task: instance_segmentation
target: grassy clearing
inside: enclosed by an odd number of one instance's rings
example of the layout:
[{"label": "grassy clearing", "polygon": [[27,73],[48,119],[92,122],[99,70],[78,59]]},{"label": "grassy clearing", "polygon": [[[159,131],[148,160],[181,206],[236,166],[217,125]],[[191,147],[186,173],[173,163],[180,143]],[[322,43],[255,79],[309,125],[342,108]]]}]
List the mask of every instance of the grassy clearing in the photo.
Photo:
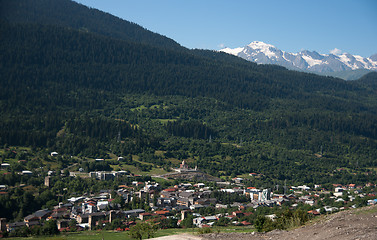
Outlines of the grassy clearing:
[{"label": "grassy clearing", "polygon": [[167,151],[156,150],[154,155],[157,156],[164,157],[164,156]]},{"label": "grassy clearing", "polygon": [[137,174],[141,174],[141,171],[136,167],[132,165],[122,164],[121,165],[117,166],[119,165],[109,165],[114,169],[119,169],[119,170],[121,169],[126,170],[132,173]]},{"label": "grassy clearing", "polygon": [[224,233],[239,232],[246,233],[250,232],[254,232],[255,230],[255,228],[251,226],[229,226],[225,227],[218,227],[215,229],[213,230],[219,230],[219,231]]},{"label": "grassy clearing", "polygon": [[242,178],[247,179],[252,179],[255,177],[250,176],[249,173],[246,173],[244,174],[236,176]]},{"label": "grassy clearing", "polygon": [[134,108],[129,109],[132,111],[139,111],[143,110],[148,109],[146,106],[142,105],[141,106]]},{"label": "grassy clearing", "polygon": [[149,172],[145,174],[154,175],[163,175],[168,173],[168,172],[161,168],[154,168]]},{"label": "grassy clearing", "polygon": [[150,106],[149,109],[155,109],[162,108],[162,106],[158,105],[155,104],[155,105]]},{"label": "grassy clearing", "polygon": [[131,239],[127,233],[125,232],[102,231],[84,231],[86,232],[76,233],[63,233],[58,236],[42,236],[38,237],[20,238],[9,238],[12,239],[17,239],[28,240],[32,239],[45,240],[100,240],[105,239],[118,240],[129,240]]},{"label": "grassy clearing", "polygon": [[168,185],[172,183],[173,181],[174,183],[174,180],[168,179],[157,177],[152,177],[153,181],[154,181],[160,184],[164,184],[167,183]]},{"label": "grassy clearing", "polygon": [[51,161],[48,161],[42,160],[42,162],[45,166],[49,166],[50,169],[60,169],[61,165],[60,167],[59,163]]},{"label": "grassy clearing", "polygon": [[[37,237],[19,238],[10,238],[8,239],[27,240],[33,239],[44,240],[100,240],[104,239],[113,240],[131,240],[131,238],[127,232],[104,231],[86,231],[79,233],[63,233],[58,236],[41,236]],[[197,234],[197,229],[164,229],[156,232],[155,237],[158,237],[178,234],[187,233]]]},{"label": "grassy clearing", "polygon": [[[140,169],[133,165],[129,165],[122,163],[118,165],[110,165],[110,167],[116,171],[123,170],[129,171],[130,172],[134,174],[143,175],[162,175],[167,173],[168,172],[161,168],[155,168],[153,167],[151,171],[147,172],[141,171]],[[151,163],[143,162],[141,161],[137,161],[143,164],[154,165]]]},{"label": "grassy clearing", "polygon": [[[127,232],[103,231],[85,231],[78,233],[63,233],[58,236],[46,236],[23,238],[10,238],[8,239],[27,240],[33,239],[44,240],[100,240],[104,239],[115,240],[131,240],[131,239]],[[197,228],[187,229],[178,228],[174,229],[164,229],[156,231],[155,237],[169,236],[172,235],[187,233],[195,235],[198,234],[199,229]],[[252,227],[236,226],[230,226],[228,227],[220,227],[212,228],[213,232],[222,232],[226,233],[235,232],[252,232],[256,230]]]},{"label": "grassy clearing", "polygon": [[174,158],[169,158],[165,160],[168,161],[172,163],[174,165],[178,165],[182,163],[182,160],[181,160]]},{"label": "grassy clearing", "polygon": [[163,229],[156,232],[155,237],[167,236],[179,234],[186,233],[197,234],[197,229],[189,229],[178,228],[174,229]]},{"label": "grassy clearing", "polygon": [[158,119],[156,120],[163,124],[167,124],[169,122],[174,122],[178,120],[179,119]]}]

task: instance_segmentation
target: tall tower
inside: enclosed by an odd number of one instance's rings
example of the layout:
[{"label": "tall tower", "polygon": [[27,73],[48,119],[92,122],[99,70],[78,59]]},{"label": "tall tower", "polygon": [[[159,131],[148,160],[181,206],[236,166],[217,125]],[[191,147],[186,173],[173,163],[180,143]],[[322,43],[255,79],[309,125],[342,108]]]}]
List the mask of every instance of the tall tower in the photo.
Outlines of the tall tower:
[{"label": "tall tower", "polygon": [[187,216],[187,212],[188,214],[187,210],[182,210],[181,213],[181,220],[184,220]]},{"label": "tall tower", "polygon": [[0,231],[4,232],[4,230],[5,232],[7,228],[6,227],[6,218],[0,218]]},{"label": "tall tower", "polygon": [[51,177],[50,176],[46,176],[45,179],[44,184],[46,185],[44,186],[50,187],[51,185]]}]

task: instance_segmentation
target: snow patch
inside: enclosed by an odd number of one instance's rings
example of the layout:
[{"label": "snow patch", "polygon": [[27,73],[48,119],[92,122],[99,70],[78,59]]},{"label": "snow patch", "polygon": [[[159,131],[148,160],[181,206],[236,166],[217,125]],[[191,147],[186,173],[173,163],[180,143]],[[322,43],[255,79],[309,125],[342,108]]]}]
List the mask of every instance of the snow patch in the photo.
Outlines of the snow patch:
[{"label": "snow patch", "polygon": [[276,48],[274,45],[269,44],[259,41],[256,41],[252,42],[248,45],[250,48],[257,49],[261,49]]},{"label": "snow patch", "polygon": [[358,62],[361,62],[366,68],[369,64],[366,62],[364,61],[366,60],[368,60],[358,55],[353,55]]},{"label": "snow patch", "polygon": [[341,62],[343,63],[347,66],[353,69],[353,67],[351,63],[351,59],[346,55],[348,54],[343,54],[338,56]]},{"label": "snow patch", "polygon": [[282,51],[283,55],[282,56],[285,61],[290,62],[290,60],[288,60],[285,56],[287,53],[284,51]]},{"label": "snow patch", "polygon": [[302,56],[302,57],[309,65],[309,67],[314,67],[312,66],[318,65],[323,63],[322,61],[317,59],[313,59],[312,57],[305,55]]},{"label": "snow patch", "polygon": [[267,56],[269,58],[273,58],[271,57],[277,58],[277,55],[272,51],[271,50],[273,49],[278,50],[273,45],[258,41],[254,41],[248,45],[248,47],[259,52],[261,52]]}]

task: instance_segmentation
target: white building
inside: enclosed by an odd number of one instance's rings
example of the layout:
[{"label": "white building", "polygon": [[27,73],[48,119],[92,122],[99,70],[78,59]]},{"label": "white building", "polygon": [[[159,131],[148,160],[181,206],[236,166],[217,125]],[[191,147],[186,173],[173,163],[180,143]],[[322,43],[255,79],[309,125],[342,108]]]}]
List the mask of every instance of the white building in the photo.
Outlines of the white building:
[{"label": "white building", "polygon": [[50,155],[51,157],[55,157],[59,155],[58,154],[57,152],[51,152]]},{"label": "white building", "polygon": [[3,163],[1,164],[1,168],[4,168],[2,169],[10,167],[10,164],[8,163]]},{"label": "white building", "polygon": [[22,173],[22,175],[32,175],[33,173],[32,172],[27,170],[23,170]]},{"label": "white building", "polygon": [[271,200],[271,190],[269,189],[262,189],[264,190],[256,189],[248,189],[244,191],[247,192],[251,195],[250,196],[251,201],[259,201],[264,202],[270,200]]}]

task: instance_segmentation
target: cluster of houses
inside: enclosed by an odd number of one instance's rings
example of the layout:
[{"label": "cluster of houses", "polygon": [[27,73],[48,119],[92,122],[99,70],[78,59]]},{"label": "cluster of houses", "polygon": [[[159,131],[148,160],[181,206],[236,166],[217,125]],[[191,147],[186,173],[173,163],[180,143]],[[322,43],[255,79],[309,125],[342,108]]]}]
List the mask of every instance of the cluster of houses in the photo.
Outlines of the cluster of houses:
[{"label": "cluster of houses", "polygon": [[89,177],[94,178],[100,180],[112,180],[117,177],[123,175],[127,175],[130,173],[127,171],[122,170],[120,171],[110,171],[112,172],[106,171],[101,171],[91,172],[89,173]]},{"label": "cluster of houses", "polygon": [[[29,176],[33,174],[33,172],[28,170],[23,170],[17,174]],[[11,165],[8,163],[1,163],[1,170],[9,170]],[[26,161],[24,160],[20,160],[17,162],[23,163]]]},{"label": "cluster of houses", "polygon": [[[130,225],[136,222],[128,220],[133,219],[147,220],[154,217],[165,218],[172,217],[172,211],[181,212],[181,218],[179,222],[183,220],[189,211],[211,206],[218,208],[226,208],[230,206],[221,204],[214,198],[210,198],[211,190],[202,183],[192,184],[188,183],[161,190],[158,183],[150,182],[141,182],[133,181],[132,186],[120,185],[116,193],[121,196],[124,201],[128,203],[136,196],[140,198],[144,198],[148,195],[149,199],[156,199],[156,201],[150,201],[150,207],[151,211],[147,212],[143,209],[135,209],[126,211],[113,209],[120,209],[114,203],[109,190],[103,190],[96,196],[89,197],[85,196],[73,197],[69,198],[65,204],[61,203],[52,210],[46,209],[39,210],[32,214],[26,216],[22,222],[6,223],[4,218],[1,221],[2,230],[13,231],[22,227],[31,227],[37,225],[41,225],[44,221],[57,220],[57,226],[59,230],[68,230],[71,220],[75,220],[78,229],[92,229],[100,224],[111,223],[114,219],[118,218]],[[201,226],[210,219],[207,216],[206,221],[200,220],[194,220],[194,224]],[[245,204],[235,203],[229,207],[242,207],[246,206]],[[236,191],[241,191],[237,187]]]},{"label": "cluster of houses", "polygon": [[200,216],[200,214],[195,214],[197,217],[193,219],[193,224],[197,227],[201,228],[206,227],[210,227],[214,225],[221,217],[228,218],[232,225],[238,225],[247,226],[251,225],[251,223],[245,220],[240,222],[238,220],[234,220],[245,216],[249,216],[255,214],[252,212],[246,212],[239,210],[229,213],[222,214],[218,214],[211,216]]},{"label": "cluster of houses", "polygon": [[[0,219],[1,230],[12,231],[24,226],[31,227],[52,219],[57,220],[58,230],[67,230],[72,222],[76,223],[78,229],[91,229],[102,224],[110,223],[116,219],[121,219],[127,226],[134,224],[136,219],[145,220],[156,217],[163,218],[176,217],[179,224],[190,212],[194,217],[193,224],[198,227],[211,226],[222,217],[228,218],[231,223],[246,226],[251,224],[245,221],[241,222],[236,221],[243,216],[249,216],[253,212],[245,212],[245,209],[254,209],[264,206],[270,207],[280,206],[285,202],[290,202],[290,206],[294,208],[300,203],[315,206],[320,197],[320,193],[330,194],[334,202],[345,201],[354,201],[356,197],[369,197],[368,204],[376,204],[377,200],[370,194],[363,193],[363,187],[352,184],[345,186],[334,184],[334,191],[330,192],[323,189],[317,184],[314,190],[307,186],[291,186],[288,194],[280,194],[272,193],[270,189],[258,189],[254,187],[243,187],[242,179],[233,179],[233,184],[215,191],[246,195],[250,200],[245,203],[234,202],[230,204],[225,204],[210,196],[213,190],[202,183],[184,183],[164,189],[157,183],[132,181],[132,186],[121,185],[116,192],[126,203],[130,203],[136,195],[141,199],[149,199],[149,210],[139,209],[134,209],[126,211],[120,210],[120,206],[114,202],[109,190],[102,190],[97,196],[82,196],[69,198],[66,203],[61,203],[52,210],[43,209],[25,217],[22,222],[6,223],[6,219]],[[210,216],[201,216],[196,210],[208,207],[213,207],[217,209],[226,208],[238,209],[229,213]],[[129,174],[124,172],[91,172],[88,176],[102,180],[112,179],[119,174]],[[330,206],[323,206],[324,211],[331,212],[343,209]],[[317,209],[307,212],[314,215],[320,215],[321,209]],[[180,214],[180,216],[174,216],[173,211]],[[274,215],[268,216],[273,220]],[[4,184],[1,189],[7,188]],[[185,165],[180,168],[186,169]]]},{"label": "cluster of houses", "polygon": [[[211,204],[214,205],[217,203],[216,199],[209,197],[212,191],[208,187],[204,187],[204,183],[200,183],[193,185],[189,183],[185,184],[178,185],[171,188],[164,189],[160,192],[158,197],[156,206],[152,207],[171,209],[172,210],[193,210],[205,207],[209,207]],[[191,188],[197,189],[195,190]]]}]

